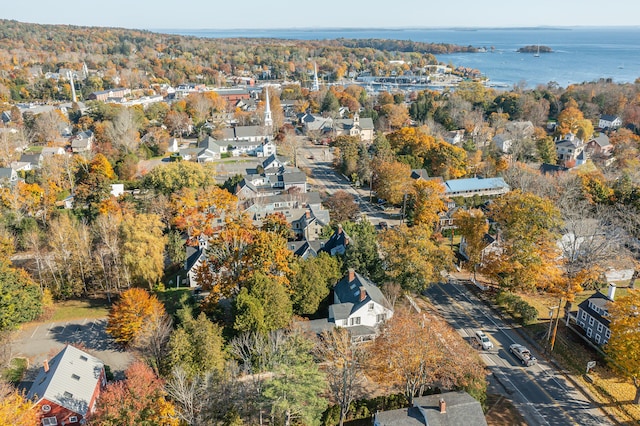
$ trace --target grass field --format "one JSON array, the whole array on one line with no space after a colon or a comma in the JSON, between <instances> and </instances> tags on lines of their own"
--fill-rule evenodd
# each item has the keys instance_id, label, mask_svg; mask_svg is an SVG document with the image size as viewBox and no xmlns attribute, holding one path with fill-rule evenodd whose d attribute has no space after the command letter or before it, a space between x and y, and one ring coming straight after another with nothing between
<instances>
[{"instance_id":1,"label":"grass field","mask_svg":"<svg viewBox=\"0 0 640 426\"><path fill-rule=\"evenodd\" d=\"M60 321L84 318L102 318L107 316L111 304L105 299L87 299L85 300L72 300L57 302L55 303L53 313L49 320L53 321Z\"/></svg>"},{"instance_id":2,"label":"grass field","mask_svg":"<svg viewBox=\"0 0 640 426\"><path fill-rule=\"evenodd\" d=\"M9 367L4 370L0 372L0 376L7 381L16 384L22 380L24 373L28 367L28 360L25 358L13 358L9 364Z\"/></svg>"}]
</instances>

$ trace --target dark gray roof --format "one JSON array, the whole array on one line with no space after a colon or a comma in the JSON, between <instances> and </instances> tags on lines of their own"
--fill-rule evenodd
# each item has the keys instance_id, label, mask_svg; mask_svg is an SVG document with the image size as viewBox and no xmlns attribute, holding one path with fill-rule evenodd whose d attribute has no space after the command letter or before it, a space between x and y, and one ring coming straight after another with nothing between
<instances>
[{"instance_id":1,"label":"dark gray roof","mask_svg":"<svg viewBox=\"0 0 640 426\"><path fill-rule=\"evenodd\" d=\"M321 251L325 251L329 253L335 248L341 246L345 247L349 244L350 238L346 232L341 228L343 227L338 227L334 232L334 233L329 239Z\"/></svg>"},{"instance_id":2,"label":"dark gray roof","mask_svg":"<svg viewBox=\"0 0 640 426\"><path fill-rule=\"evenodd\" d=\"M238 138L238 139L265 136L264 129L260 126L236 126L234 132L234 128L225 128L223 131L223 140L232 140Z\"/></svg>"},{"instance_id":3,"label":"dark gray roof","mask_svg":"<svg viewBox=\"0 0 640 426\"><path fill-rule=\"evenodd\" d=\"M612 122L618 118L619 118L618 116L614 115L601 115L600 118L602 120L608 121Z\"/></svg>"},{"instance_id":4,"label":"dark gray roof","mask_svg":"<svg viewBox=\"0 0 640 426\"><path fill-rule=\"evenodd\" d=\"M596 137L591 139L601 147L606 147L611 145L609 138L606 134L602 133L601 133Z\"/></svg>"},{"instance_id":5,"label":"dark gray roof","mask_svg":"<svg viewBox=\"0 0 640 426\"><path fill-rule=\"evenodd\" d=\"M416 180L421 179L428 179L429 177L428 172L424 169L413 169L411 172L411 178Z\"/></svg>"},{"instance_id":6,"label":"dark gray roof","mask_svg":"<svg viewBox=\"0 0 640 426\"><path fill-rule=\"evenodd\" d=\"M480 402L475 399L465 392L446 392L448 393L438 394L415 398L414 401L414 406L419 406L425 414L428 426L453 426L461 425L486 426L487 424ZM446 404L446 413L440 413L439 401L442 397Z\"/></svg>"},{"instance_id":7,"label":"dark gray roof","mask_svg":"<svg viewBox=\"0 0 640 426\"><path fill-rule=\"evenodd\" d=\"M377 413L375 418L380 426L425 426L424 416L423 416L418 407L411 407L409 408L405 408L388 411L380 412Z\"/></svg>"},{"instance_id":8,"label":"dark gray roof","mask_svg":"<svg viewBox=\"0 0 640 426\"><path fill-rule=\"evenodd\" d=\"M292 172L290 173L284 173L282 176L281 174L282 180L285 184L292 184L305 183L306 181L306 174L303 172Z\"/></svg>"},{"instance_id":9,"label":"dark gray roof","mask_svg":"<svg viewBox=\"0 0 640 426\"><path fill-rule=\"evenodd\" d=\"M539 170L544 176L544 174L557 173L569 171L569 168L559 165L554 165L546 163L542 163L540 166Z\"/></svg>"},{"instance_id":10,"label":"dark gray roof","mask_svg":"<svg viewBox=\"0 0 640 426\"><path fill-rule=\"evenodd\" d=\"M22 154L19 162L23 162L30 163L33 165L38 165L41 163L42 159L42 154L39 153L35 154Z\"/></svg>"},{"instance_id":11,"label":"dark gray roof","mask_svg":"<svg viewBox=\"0 0 640 426\"><path fill-rule=\"evenodd\" d=\"M316 257L321 248L325 245L326 240L317 240L309 241L304 240L300 241L291 241L287 243L288 247L293 251L295 255L300 257L306 260L307 258L312 257Z\"/></svg>"},{"instance_id":12,"label":"dark gray roof","mask_svg":"<svg viewBox=\"0 0 640 426\"><path fill-rule=\"evenodd\" d=\"M374 301L383 306L388 306L388 302L378 287L372 282L358 273L356 271L353 281L349 281L349 273L335 285L334 290L335 295L341 304L351 303L354 305L352 310L356 310L370 301ZM360 287L364 287L366 292L366 296L364 300L360 302Z\"/></svg>"},{"instance_id":13,"label":"dark gray roof","mask_svg":"<svg viewBox=\"0 0 640 426\"><path fill-rule=\"evenodd\" d=\"M336 304L329 305L329 318L336 320L343 320L349 318L350 314L354 309L354 303L340 303Z\"/></svg>"},{"instance_id":14,"label":"dark gray roof","mask_svg":"<svg viewBox=\"0 0 640 426\"><path fill-rule=\"evenodd\" d=\"M10 179L15 176L15 172L12 168L8 167L0 167L0 179Z\"/></svg>"},{"instance_id":15,"label":"dark gray roof","mask_svg":"<svg viewBox=\"0 0 640 426\"><path fill-rule=\"evenodd\" d=\"M44 372L44 368L40 369L27 395L28 398L37 401L44 398L83 416L89 411L89 405L95 389L99 382L101 373L103 369L103 361L85 352L70 345L68 345L48 362L49 370Z\"/></svg>"},{"instance_id":16,"label":"dark gray roof","mask_svg":"<svg viewBox=\"0 0 640 426\"><path fill-rule=\"evenodd\" d=\"M607 310L607 304L612 301L606 296L600 292L596 292L590 297L579 304L578 308L583 310L591 316L597 321L609 327L610 320L594 310L589 306L590 303L602 309Z\"/></svg>"},{"instance_id":17,"label":"dark gray roof","mask_svg":"<svg viewBox=\"0 0 640 426\"><path fill-rule=\"evenodd\" d=\"M210 136L208 136L202 140L198 143L198 147L202 149L208 149L214 152L219 152L219 150L220 146L224 146L227 144L218 141L214 138Z\"/></svg>"}]
</instances>

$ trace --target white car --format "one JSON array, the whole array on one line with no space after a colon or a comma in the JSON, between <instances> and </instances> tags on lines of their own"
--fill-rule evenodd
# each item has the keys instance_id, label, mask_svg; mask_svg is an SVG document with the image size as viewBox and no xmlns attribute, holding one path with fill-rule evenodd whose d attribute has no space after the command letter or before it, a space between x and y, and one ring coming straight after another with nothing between
<instances>
[{"instance_id":1,"label":"white car","mask_svg":"<svg viewBox=\"0 0 640 426\"><path fill-rule=\"evenodd\" d=\"M490 339L489 338L486 334L479 330L475 332L475 337L476 341L484 350L488 350L493 348L494 346Z\"/></svg>"}]
</instances>

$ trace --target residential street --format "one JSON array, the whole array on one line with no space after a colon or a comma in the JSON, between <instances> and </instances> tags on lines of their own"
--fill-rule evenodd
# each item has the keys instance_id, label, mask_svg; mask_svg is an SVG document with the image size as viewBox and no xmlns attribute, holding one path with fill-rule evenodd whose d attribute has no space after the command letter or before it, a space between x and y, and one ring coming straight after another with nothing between
<instances>
[{"instance_id":1,"label":"residential street","mask_svg":"<svg viewBox=\"0 0 640 426\"><path fill-rule=\"evenodd\" d=\"M498 382L502 384L507 395L530 425L597 425L612 424L608 418L598 409L558 371L542 359L539 355L515 330L493 314L491 310L461 283L451 278L447 284L434 284L423 293L436 307L445 320L470 342L475 330L483 330L495 345L493 349L481 352L481 356ZM538 360L538 364L524 368L517 358L509 352L509 347L513 342L527 346Z\"/></svg>"},{"instance_id":2,"label":"residential street","mask_svg":"<svg viewBox=\"0 0 640 426\"><path fill-rule=\"evenodd\" d=\"M298 163L299 167L311 169L312 174L309 178L310 190L332 194L340 190L350 193L354 198L359 207L361 212L365 215L372 224L377 225L382 221L386 221L388 225L398 225L402 221L397 209L389 212L385 211L379 206L369 202L369 192L368 188L355 189L348 179L336 172L332 165L333 157L329 147L321 146L315 146L307 144L298 152Z\"/></svg>"}]
</instances>

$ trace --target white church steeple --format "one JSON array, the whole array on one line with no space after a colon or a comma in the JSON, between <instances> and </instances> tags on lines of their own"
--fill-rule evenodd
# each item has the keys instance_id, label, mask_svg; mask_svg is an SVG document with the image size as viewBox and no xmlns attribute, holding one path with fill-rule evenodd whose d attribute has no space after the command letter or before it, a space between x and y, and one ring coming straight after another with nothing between
<instances>
[{"instance_id":1,"label":"white church steeple","mask_svg":"<svg viewBox=\"0 0 640 426\"><path fill-rule=\"evenodd\" d=\"M265 84L264 89L266 93L266 103L264 115L264 126L267 127L273 127L273 121L271 112L270 108L269 93L269 86Z\"/></svg>"},{"instance_id":2,"label":"white church steeple","mask_svg":"<svg viewBox=\"0 0 640 426\"><path fill-rule=\"evenodd\" d=\"M314 91L319 91L320 89L317 72L317 65L314 61L314 78L313 85L311 90Z\"/></svg>"}]
</instances>

